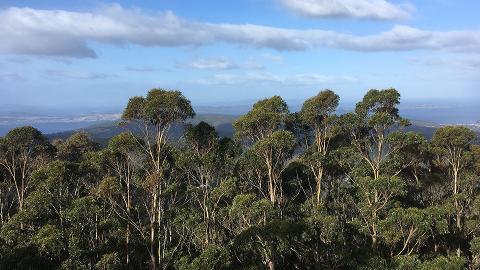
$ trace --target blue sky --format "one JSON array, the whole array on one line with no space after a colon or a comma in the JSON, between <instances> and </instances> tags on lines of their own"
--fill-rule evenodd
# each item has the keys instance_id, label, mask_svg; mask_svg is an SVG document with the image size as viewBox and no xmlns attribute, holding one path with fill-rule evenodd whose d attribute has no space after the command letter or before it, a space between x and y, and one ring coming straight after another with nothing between
<instances>
[{"instance_id":1,"label":"blue sky","mask_svg":"<svg viewBox=\"0 0 480 270\"><path fill-rule=\"evenodd\" d=\"M143 95L152 87L179 89L197 105L228 104L239 103L278 94L289 100L302 100L325 88L334 89L345 102L359 100L368 89L394 87L400 91L404 100L429 100L480 101L480 21L478 17L480 1L468 0L389 1L385 0L293 0L185 1L166 0L152 1L3 1L0 6L0 104L9 104L75 107L121 107L133 95Z\"/></svg>"}]
</instances>

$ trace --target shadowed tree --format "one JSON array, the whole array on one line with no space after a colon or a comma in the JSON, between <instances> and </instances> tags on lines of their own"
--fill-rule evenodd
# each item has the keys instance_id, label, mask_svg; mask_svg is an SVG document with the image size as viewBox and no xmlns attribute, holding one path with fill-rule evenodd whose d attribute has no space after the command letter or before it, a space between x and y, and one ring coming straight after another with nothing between
<instances>
[{"instance_id":1,"label":"shadowed tree","mask_svg":"<svg viewBox=\"0 0 480 270\"><path fill-rule=\"evenodd\" d=\"M32 127L27 126L13 129L3 138L0 138L0 165L4 167L8 174L10 181L12 181L16 191L17 196L18 210L21 211L24 207L24 203L29 187L29 177L33 170L38 167L47 162L52 151L52 147L44 137L41 132Z\"/></svg>"},{"instance_id":2,"label":"shadowed tree","mask_svg":"<svg viewBox=\"0 0 480 270\"><path fill-rule=\"evenodd\" d=\"M211 244L217 244L216 223L216 218L219 208L219 204L226 195L219 191L228 187L233 188L235 183L233 182L231 171L236 153L236 147L230 139L219 139L216 129L205 122L201 122L196 125L187 127L185 134L186 147L180 151L177 157L177 167L185 174L188 181L188 185L189 193L195 205L200 209L203 214L202 222L204 227L202 249L206 248Z\"/></svg>"},{"instance_id":3,"label":"shadowed tree","mask_svg":"<svg viewBox=\"0 0 480 270\"><path fill-rule=\"evenodd\" d=\"M139 144L140 142L130 133L124 132L112 138L103 152L104 161L111 177L104 178L102 182L99 186L99 191L102 197L110 202L114 211L126 224L125 233L125 262L128 267L130 263L130 246L131 228L132 226L139 231L141 236L145 235L142 229L141 220L138 220L137 216L133 214L135 200L135 195L140 174L139 173L143 168L143 163L145 160L145 154Z\"/></svg>"},{"instance_id":4,"label":"shadowed tree","mask_svg":"<svg viewBox=\"0 0 480 270\"><path fill-rule=\"evenodd\" d=\"M84 154L89 152L99 150L99 145L92 141L90 135L86 132L77 132L72 135L63 142L57 143L56 147L57 149L57 158L74 162L75 161L80 161L80 160Z\"/></svg>"}]
</instances>

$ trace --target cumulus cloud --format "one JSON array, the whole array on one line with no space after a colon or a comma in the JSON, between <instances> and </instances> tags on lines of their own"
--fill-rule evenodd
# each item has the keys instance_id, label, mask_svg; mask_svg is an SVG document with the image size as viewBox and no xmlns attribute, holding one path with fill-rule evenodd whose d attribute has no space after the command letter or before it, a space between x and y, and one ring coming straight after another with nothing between
<instances>
[{"instance_id":1,"label":"cumulus cloud","mask_svg":"<svg viewBox=\"0 0 480 270\"><path fill-rule=\"evenodd\" d=\"M232 74L218 74L202 79L192 81L192 83L207 85L222 85L257 84L271 84L294 85L310 85L328 83L349 83L358 81L356 78L348 76L335 76L311 73L305 74L297 74L286 76L281 76L265 72L260 72L260 73Z\"/></svg>"},{"instance_id":2,"label":"cumulus cloud","mask_svg":"<svg viewBox=\"0 0 480 270\"><path fill-rule=\"evenodd\" d=\"M162 46L166 47L185 46L198 46L222 43L258 48L269 48L281 51L290 50L304 50L323 47L359 51L394 51L422 49L427 50L445 50L457 52L480 52L480 30L448 31L428 31L400 25L394 26L391 30L371 35L355 35L317 29L290 29L248 24L220 24L195 22L182 19L169 12L158 14L151 14L133 9L126 9L117 4L90 12L75 12L60 10L40 10L28 8L9 8L0 11L0 53L23 54L74 57L96 57L96 52L88 45L93 42L118 45L133 44L144 46Z\"/></svg>"},{"instance_id":3,"label":"cumulus cloud","mask_svg":"<svg viewBox=\"0 0 480 270\"><path fill-rule=\"evenodd\" d=\"M341 17L361 19L388 20L401 20L410 18L412 13L415 9L413 5L407 4L396 5L384 0L281 0L281 2L284 6L298 14L305 16L318 18L331 17L329 18Z\"/></svg>"}]
</instances>

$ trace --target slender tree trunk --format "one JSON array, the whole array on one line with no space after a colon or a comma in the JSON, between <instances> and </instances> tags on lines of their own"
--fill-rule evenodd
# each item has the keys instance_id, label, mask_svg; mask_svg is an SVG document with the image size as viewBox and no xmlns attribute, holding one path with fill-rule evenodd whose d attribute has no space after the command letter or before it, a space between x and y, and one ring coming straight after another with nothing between
<instances>
[{"instance_id":1,"label":"slender tree trunk","mask_svg":"<svg viewBox=\"0 0 480 270\"><path fill-rule=\"evenodd\" d=\"M462 225L461 222L461 211L459 203L457 198L455 198L455 203L454 201L456 213L456 224L458 236L458 242L459 240L458 246L456 251L457 257L461 257L461 243L460 238ZM454 173L454 189L453 191L455 197L458 193L458 168L454 167L453 169Z\"/></svg>"},{"instance_id":2,"label":"slender tree trunk","mask_svg":"<svg viewBox=\"0 0 480 270\"><path fill-rule=\"evenodd\" d=\"M128 270L129 268L129 262L130 264L129 255L129 250L130 234L130 224L127 223L126 234L126 266Z\"/></svg>"},{"instance_id":3,"label":"slender tree trunk","mask_svg":"<svg viewBox=\"0 0 480 270\"><path fill-rule=\"evenodd\" d=\"M269 260L267 264L269 270L274 270L276 269L275 264L272 260Z\"/></svg>"},{"instance_id":4,"label":"slender tree trunk","mask_svg":"<svg viewBox=\"0 0 480 270\"><path fill-rule=\"evenodd\" d=\"M378 243L378 239L376 234L377 233L373 234L371 238L372 238L372 249L376 250Z\"/></svg>"},{"instance_id":5,"label":"slender tree trunk","mask_svg":"<svg viewBox=\"0 0 480 270\"><path fill-rule=\"evenodd\" d=\"M269 191L270 202L271 200L272 204L275 204L276 202L275 189L274 182L274 178L272 170L269 165L268 171Z\"/></svg>"},{"instance_id":6,"label":"slender tree trunk","mask_svg":"<svg viewBox=\"0 0 480 270\"><path fill-rule=\"evenodd\" d=\"M150 253L152 268L154 270L156 270L158 262L156 245L157 243L156 239L157 225L156 215L157 203L157 196L155 193L152 199L152 206L151 213L154 217L151 217L150 234Z\"/></svg>"},{"instance_id":7,"label":"slender tree trunk","mask_svg":"<svg viewBox=\"0 0 480 270\"><path fill-rule=\"evenodd\" d=\"M323 168L321 167L320 166L317 177L317 191L316 193L317 205L320 205L322 201L321 195L322 187L321 189L322 184L323 172Z\"/></svg>"}]
</instances>

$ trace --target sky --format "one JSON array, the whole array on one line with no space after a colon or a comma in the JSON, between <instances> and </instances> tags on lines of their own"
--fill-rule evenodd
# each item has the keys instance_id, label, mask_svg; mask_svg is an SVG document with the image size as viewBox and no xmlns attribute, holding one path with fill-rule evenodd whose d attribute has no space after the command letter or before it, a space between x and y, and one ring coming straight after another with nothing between
<instances>
[{"instance_id":1,"label":"sky","mask_svg":"<svg viewBox=\"0 0 480 270\"><path fill-rule=\"evenodd\" d=\"M338 93L343 101L358 101L367 90L393 87L400 91L403 100L441 100L449 102L480 101L480 1L476 0L278 0L250 0L236 1L214 0L192 1L178 0L118 1L76 0L66 1L46 0L42 1L2 0L0 4L0 104L70 107L123 107L131 96L144 95L152 88L179 89L196 105L235 104L279 94L287 100L302 100L328 87Z\"/></svg>"}]
</instances>

